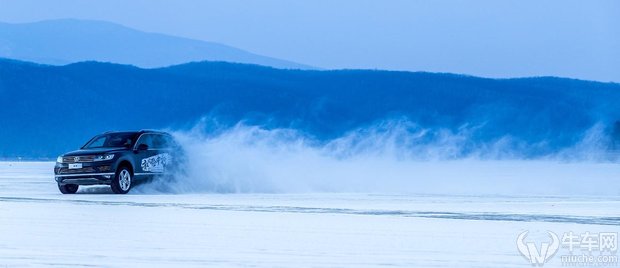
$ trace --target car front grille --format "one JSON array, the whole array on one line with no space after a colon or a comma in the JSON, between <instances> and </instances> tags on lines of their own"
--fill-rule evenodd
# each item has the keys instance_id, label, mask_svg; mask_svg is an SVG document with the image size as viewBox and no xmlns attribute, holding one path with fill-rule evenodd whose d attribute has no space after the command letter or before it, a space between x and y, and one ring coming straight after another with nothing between
<instances>
[{"instance_id":1,"label":"car front grille","mask_svg":"<svg viewBox=\"0 0 620 268\"><path fill-rule=\"evenodd\" d=\"M63 163L76 163L93 162L93 161L95 157L94 155L85 155L83 156L67 156L63 157Z\"/></svg>"},{"instance_id":2,"label":"car front grille","mask_svg":"<svg viewBox=\"0 0 620 268\"><path fill-rule=\"evenodd\" d=\"M87 168L75 169L64 169L64 168L58 173L61 174L71 174L92 173L96 173L97 171L95 168L91 167L85 167Z\"/></svg>"}]
</instances>

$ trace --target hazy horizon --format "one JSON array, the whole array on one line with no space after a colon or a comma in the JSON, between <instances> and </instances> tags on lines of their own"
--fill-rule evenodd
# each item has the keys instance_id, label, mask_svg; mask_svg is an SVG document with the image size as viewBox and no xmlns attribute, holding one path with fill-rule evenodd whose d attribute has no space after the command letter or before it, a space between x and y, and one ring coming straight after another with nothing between
<instances>
[{"instance_id":1,"label":"hazy horizon","mask_svg":"<svg viewBox=\"0 0 620 268\"><path fill-rule=\"evenodd\" d=\"M547 1L543 2L505 1L387 1L291 2L276 0L255 2L227 1L223 2L187 0L175 2L173 6L164 1L108 1L102 2L66 0L51 2L1 0L0 21L10 23L22 23L65 18L108 21L143 31L159 33L224 44L262 55L328 69L376 69L456 73L493 78L552 76L620 83L620 27L620 1Z\"/></svg>"}]
</instances>

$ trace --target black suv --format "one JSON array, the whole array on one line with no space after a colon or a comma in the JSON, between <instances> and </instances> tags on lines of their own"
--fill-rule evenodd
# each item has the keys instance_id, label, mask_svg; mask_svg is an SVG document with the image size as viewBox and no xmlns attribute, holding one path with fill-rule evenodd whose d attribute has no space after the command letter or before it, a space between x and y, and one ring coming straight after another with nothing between
<instances>
[{"instance_id":1,"label":"black suv","mask_svg":"<svg viewBox=\"0 0 620 268\"><path fill-rule=\"evenodd\" d=\"M76 193L80 185L110 185L114 193L121 194L126 194L137 181L150 179L158 175L168 174L179 159L180 148L169 133L146 130L129 132L108 132L96 136L86 143L81 149L64 154L58 157L54 168L55 178L61 193L66 194Z\"/></svg>"}]
</instances>

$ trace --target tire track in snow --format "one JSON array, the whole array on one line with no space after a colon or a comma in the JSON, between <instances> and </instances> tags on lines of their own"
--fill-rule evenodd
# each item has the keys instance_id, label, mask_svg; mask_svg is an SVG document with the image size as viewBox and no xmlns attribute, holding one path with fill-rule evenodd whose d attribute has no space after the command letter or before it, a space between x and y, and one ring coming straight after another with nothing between
<instances>
[{"instance_id":1,"label":"tire track in snow","mask_svg":"<svg viewBox=\"0 0 620 268\"><path fill-rule=\"evenodd\" d=\"M497 221L536 222L570 223L583 224L609 225L620 226L620 217L575 216L567 215L523 214L489 212L479 213L436 211L387 210L367 210L340 208L329 208L286 206L259 206L204 204L170 203L136 202L130 201L75 200L67 199L32 198L18 197L0 197L0 202L7 202L62 203L82 205L124 206L145 207L164 207L186 209L251 212L299 213L330 214L364 215L362 216L389 216L445 219L466 220Z\"/></svg>"}]
</instances>

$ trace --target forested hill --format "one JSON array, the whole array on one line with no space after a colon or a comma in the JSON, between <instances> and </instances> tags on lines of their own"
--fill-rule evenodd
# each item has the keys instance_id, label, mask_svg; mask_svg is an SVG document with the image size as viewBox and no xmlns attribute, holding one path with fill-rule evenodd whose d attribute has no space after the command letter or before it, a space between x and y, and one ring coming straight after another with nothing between
<instances>
[{"instance_id":1,"label":"forested hill","mask_svg":"<svg viewBox=\"0 0 620 268\"><path fill-rule=\"evenodd\" d=\"M218 62L197 62L156 69L143 69L131 66L94 62L84 62L61 66L50 66L10 60L0 60L0 158L25 157L30 158L53 157L64 151L78 147L93 135L108 130L129 130L145 128L190 128L202 117L217 118L220 123L233 124L241 120L270 127L289 127L298 129L320 140L334 138L350 130L392 118L405 119L428 128L440 128L457 132L464 127L475 129L469 138L482 142L508 137L527 143L544 143L544 151L552 151L571 146L583 138L584 133L597 123L608 126L611 134L614 123L620 118L620 84L547 77L510 79L490 79L450 74L364 70L315 71L311 70L284 70L261 66Z\"/></svg>"}]
</instances>

